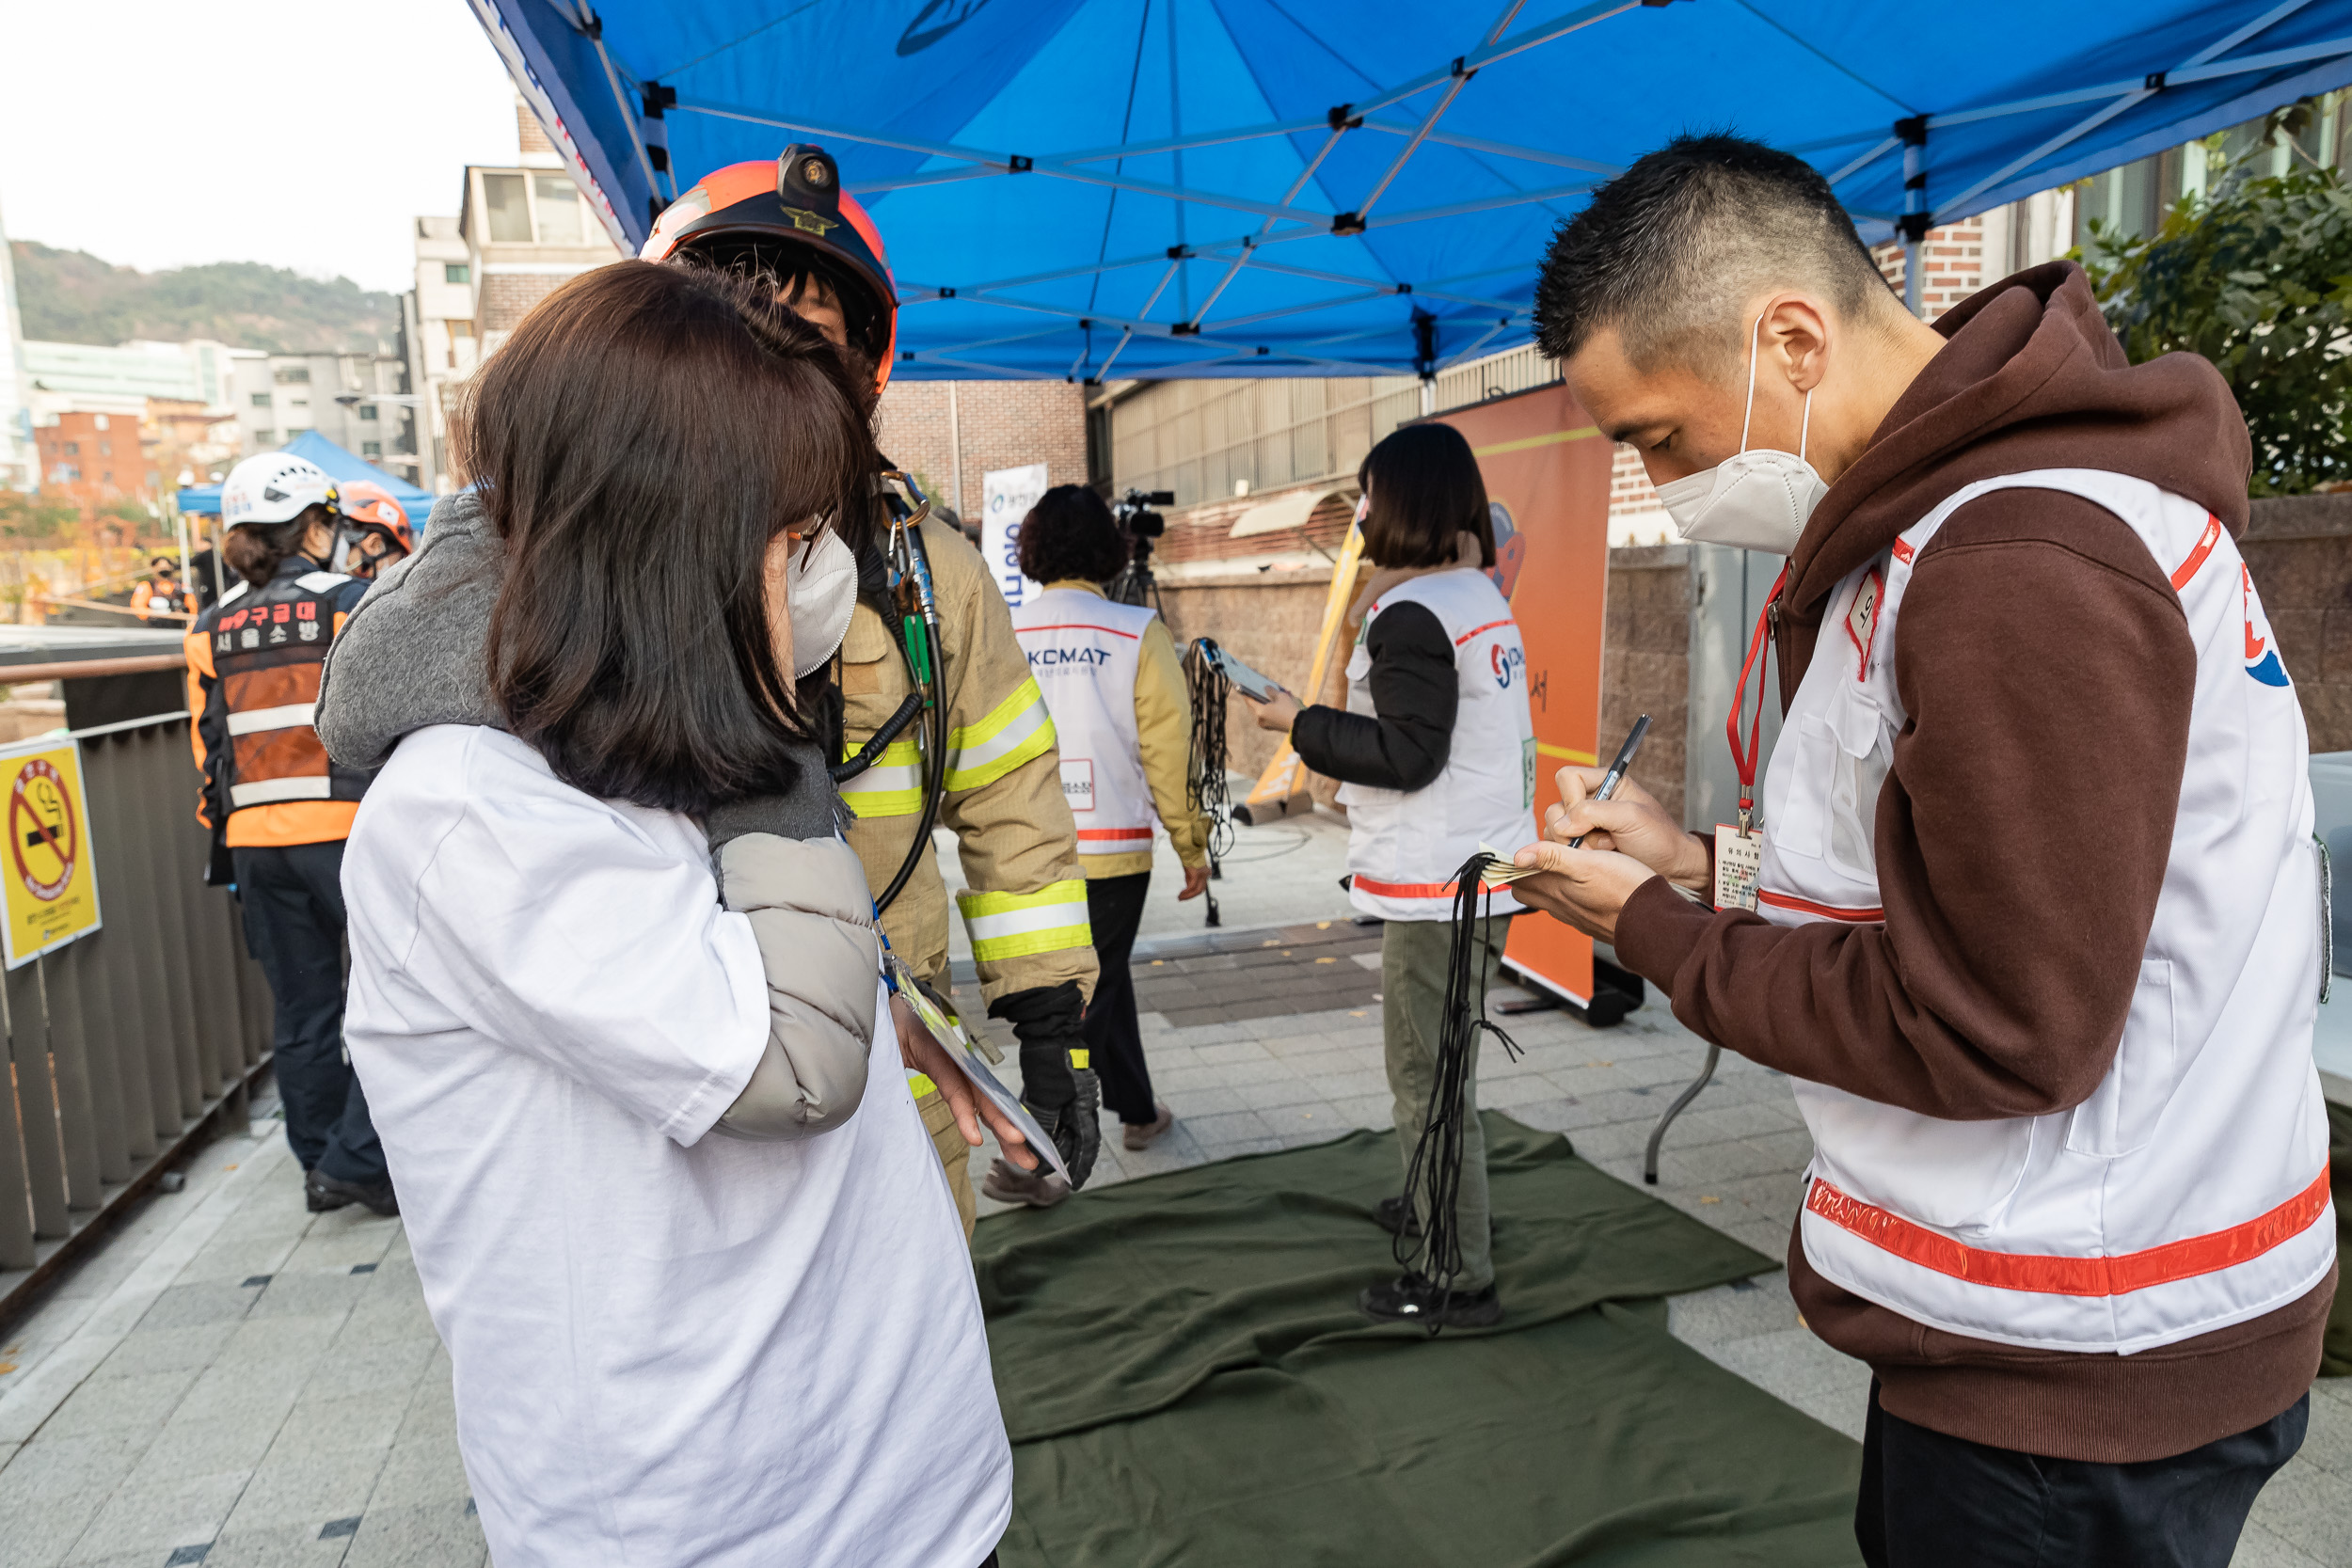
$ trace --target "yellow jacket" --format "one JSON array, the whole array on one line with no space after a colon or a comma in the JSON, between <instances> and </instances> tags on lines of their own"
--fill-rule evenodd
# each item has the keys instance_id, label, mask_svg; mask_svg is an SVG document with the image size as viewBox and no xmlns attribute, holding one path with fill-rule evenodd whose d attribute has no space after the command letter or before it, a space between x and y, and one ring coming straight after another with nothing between
<instances>
[{"instance_id":1,"label":"yellow jacket","mask_svg":"<svg viewBox=\"0 0 2352 1568\"><path fill-rule=\"evenodd\" d=\"M1073 820L1061 790L1053 725L1012 628L1009 611L978 554L958 531L933 520L921 526L941 621L941 685L949 755L938 823L956 833L968 890L957 897L972 941L984 1005L1015 992L1073 981L1089 998L1098 974ZM902 862L921 816L923 769L913 726L866 772L842 785L842 797L858 818L848 835L878 896ZM838 657L845 705L844 757L854 755L898 707L911 687L904 659L879 613L862 602L855 610ZM944 987L947 965L947 899L935 857L927 853L882 922L893 947L918 975Z\"/></svg>"},{"instance_id":2,"label":"yellow jacket","mask_svg":"<svg viewBox=\"0 0 2352 1568\"><path fill-rule=\"evenodd\" d=\"M1208 821L1187 804L1192 711L1182 659L1166 623L1156 616L1149 622L1140 640L1135 690L1137 747L1156 811L1182 864L1197 868L1207 863ZM1148 849L1095 854L1080 850L1079 863L1089 879L1150 872L1153 854ZM1073 590L1104 597L1099 585L1075 578L1047 583L1048 590Z\"/></svg>"}]
</instances>

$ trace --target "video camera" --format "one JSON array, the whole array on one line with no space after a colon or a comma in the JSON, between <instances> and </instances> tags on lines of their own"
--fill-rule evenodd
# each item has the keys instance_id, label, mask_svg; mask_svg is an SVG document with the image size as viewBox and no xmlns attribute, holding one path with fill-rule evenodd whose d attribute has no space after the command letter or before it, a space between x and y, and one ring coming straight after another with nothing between
<instances>
[{"instance_id":1,"label":"video camera","mask_svg":"<svg viewBox=\"0 0 2352 1568\"><path fill-rule=\"evenodd\" d=\"M1166 527L1165 515L1150 509L1154 506L1169 506L1174 504L1174 493L1167 490L1146 491L1130 487L1122 498L1113 503L1113 514L1121 526L1132 537L1142 539L1157 538L1164 534Z\"/></svg>"},{"instance_id":2,"label":"video camera","mask_svg":"<svg viewBox=\"0 0 2352 1568\"><path fill-rule=\"evenodd\" d=\"M1174 493L1167 490L1146 491L1131 487L1112 506L1113 515L1130 540L1131 556L1127 564L1105 590L1112 601L1138 606L1156 599L1156 586L1150 566L1153 540L1165 535L1166 516L1152 508L1156 505L1174 505Z\"/></svg>"}]
</instances>

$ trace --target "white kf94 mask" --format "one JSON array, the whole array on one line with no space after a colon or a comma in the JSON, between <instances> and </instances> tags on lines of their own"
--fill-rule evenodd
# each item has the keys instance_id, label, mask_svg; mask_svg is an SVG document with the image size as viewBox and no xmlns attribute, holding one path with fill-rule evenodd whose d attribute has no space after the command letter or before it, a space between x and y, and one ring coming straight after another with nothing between
<instances>
[{"instance_id":1,"label":"white kf94 mask","mask_svg":"<svg viewBox=\"0 0 2352 1568\"><path fill-rule=\"evenodd\" d=\"M804 542L791 556L787 578L787 603L792 630L794 679L804 677L827 661L843 641L857 602L858 574L853 552L832 528L826 528L815 540Z\"/></svg>"},{"instance_id":2,"label":"white kf94 mask","mask_svg":"<svg viewBox=\"0 0 2352 1568\"><path fill-rule=\"evenodd\" d=\"M1785 556L1791 553L1808 517L1829 488L1804 456L1809 427L1810 392L1805 393L1798 454L1772 449L1749 450L1760 316L1752 331L1747 397L1740 453L1714 467L1657 486L1657 494L1685 540L1761 550Z\"/></svg>"}]
</instances>

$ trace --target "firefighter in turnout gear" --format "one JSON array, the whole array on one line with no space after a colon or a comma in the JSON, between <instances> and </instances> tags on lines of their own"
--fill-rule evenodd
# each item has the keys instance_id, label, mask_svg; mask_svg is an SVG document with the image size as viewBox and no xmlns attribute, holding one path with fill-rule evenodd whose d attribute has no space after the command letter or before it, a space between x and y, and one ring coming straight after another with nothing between
<instances>
[{"instance_id":1,"label":"firefighter in turnout gear","mask_svg":"<svg viewBox=\"0 0 2352 1568\"><path fill-rule=\"evenodd\" d=\"M858 601L819 702L838 736L842 796L856 816L847 834L865 867L890 943L924 982L947 990L948 895L929 839L934 824L955 832L969 890L958 895L989 1016L1009 1022L1019 1041L1025 1101L1082 1184L1099 1150L1099 1091L1080 1027L1097 971L1073 820L1061 790L1054 728L1002 599L976 549L952 524L882 498L870 518L840 520L859 567ZM878 400L894 359L896 294L880 234L821 148L795 143L774 160L734 165L707 175L661 214L641 254L645 260L720 268L774 281L780 298L832 340ZM921 1079L914 1085L969 1235L976 1215L965 1145L942 1097Z\"/></svg>"},{"instance_id":2,"label":"firefighter in turnout gear","mask_svg":"<svg viewBox=\"0 0 2352 1568\"><path fill-rule=\"evenodd\" d=\"M398 1212L385 1162L358 1081L345 1059L342 1037L344 909L340 882L343 847L370 776L331 763L311 722L327 647L368 585L326 569L340 524L334 481L298 457L274 451L240 462L223 487L224 554L241 580L192 625L185 641L194 756L203 782L199 813L233 874L248 943L269 980L275 1003L274 1053L290 1143L305 1169L307 1204L315 1212L360 1203L383 1214Z\"/></svg>"}]
</instances>

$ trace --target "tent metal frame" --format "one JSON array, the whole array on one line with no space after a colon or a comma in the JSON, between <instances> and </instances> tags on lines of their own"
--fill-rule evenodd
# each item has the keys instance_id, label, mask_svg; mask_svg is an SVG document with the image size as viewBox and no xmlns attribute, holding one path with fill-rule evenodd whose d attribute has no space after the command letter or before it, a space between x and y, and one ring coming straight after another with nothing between
<instances>
[{"instance_id":1,"label":"tent metal frame","mask_svg":"<svg viewBox=\"0 0 2352 1568\"><path fill-rule=\"evenodd\" d=\"M1231 337L1259 323L1394 294L1427 300L1480 312L1447 325L1477 327L1487 309L1501 314L1478 343L1528 318L1530 310L1430 283L1286 265L1265 252L1299 239L1361 237L1374 230L1512 207L1539 206L1582 195L1619 170L1606 161L1444 131L1440 122L1481 70L1636 9L1661 8L1669 0L1589 0L1511 32L1529 0L1505 0L1472 47L1446 62L1312 117L1190 130L1151 139L1027 155L824 121L687 95L634 76L610 53L589 0L546 0L590 46L627 126L634 162L653 192L676 199L677 181L657 130L665 112L721 119L946 161L951 166L848 185L864 196L946 182L1031 175L1174 202L1179 243L1161 251L971 284L905 283L904 304L963 299L1065 319L1088 330L1088 342L1067 373L1099 381L1137 337L1207 352L1171 370L1179 372L1247 359L1330 365L1353 373L1383 373L1379 365L1317 358L1313 341L1278 350ZM1900 214L1855 212L1856 217L1890 223L1906 249L1907 300L1916 310L1921 279L1915 253L1929 230L2017 195L2010 187L2095 131L2170 87L2352 57L2352 36L2223 58L2307 8L2311 0L2282 0L2191 54L2177 67L2144 76L1954 110L1926 112L1885 94L1813 40L1739 0L1752 14L1856 83L1911 112L1887 130L1856 129L1788 149L1801 154L1859 145L1864 149L1828 175L1834 189L1900 151L1905 191ZM1938 205L1930 201L1935 132L2078 105L2096 107ZM1571 172L1576 179L1523 188L1504 170L1489 169L1508 190L1406 211L1374 211L1420 150L1429 144ZM1326 135L1279 201L1264 201L1184 181L1184 151L1319 132ZM1402 141L1353 209L1330 213L1298 205L1344 135L1365 130ZM1142 308L1130 316L1035 302L1009 291L1158 263L1166 268ZM1248 269L1331 283L1346 291L1295 306L1219 318L1213 314L1232 284ZM1031 378L1040 374L968 359L973 351L1052 334L1012 332L904 353L909 361ZM1199 244L1184 244L1183 219L1191 205L1247 214L1261 219L1255 231ZM1226 262L1198 307L1190 305L1184 261ZM1176 178L1161 182L1124 172L1126 158L1170 155ZM1089 375L1093 325L1119 328L1120 337ZM671 75L759 36L766 24L663 73ZM1182 283L1176 316L1153 319L1171 284ZM1433 376L1441 360L1427 346L1408 372ZM1406 120L1382 115L1431 93Z\"/></svg>"}]
</instances>

